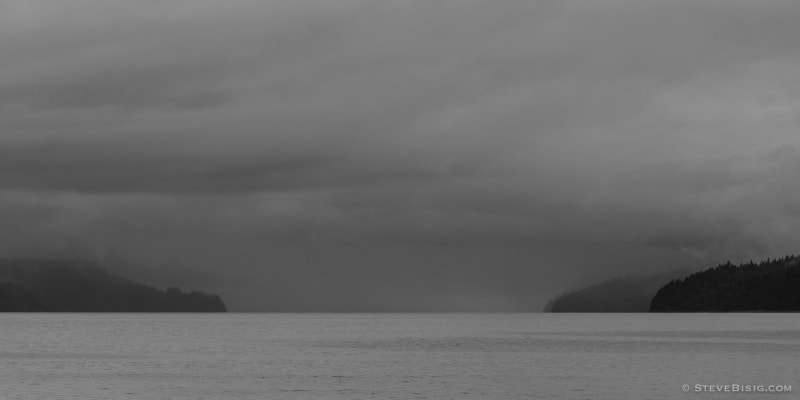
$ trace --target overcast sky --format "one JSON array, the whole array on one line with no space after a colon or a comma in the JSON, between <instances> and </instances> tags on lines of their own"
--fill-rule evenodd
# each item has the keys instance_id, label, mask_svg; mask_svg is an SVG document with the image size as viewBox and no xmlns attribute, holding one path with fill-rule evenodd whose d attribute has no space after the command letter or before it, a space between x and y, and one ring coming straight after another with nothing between
<instances>
[{"instance_id":1,"label":"overcast sky","mask_svg":"<svg viewBox=\"0 0 800 400\"><path fill-rule=\"evenodd\" d=\"M96 1L0 0L0 256L86 256L141 279L219 292L232 310L537 310L555 293L606 278L683 267L696 268L798 252L800 221L800 3L793 1L474 1L470 0Z\"/></svg>"}]
</instances>

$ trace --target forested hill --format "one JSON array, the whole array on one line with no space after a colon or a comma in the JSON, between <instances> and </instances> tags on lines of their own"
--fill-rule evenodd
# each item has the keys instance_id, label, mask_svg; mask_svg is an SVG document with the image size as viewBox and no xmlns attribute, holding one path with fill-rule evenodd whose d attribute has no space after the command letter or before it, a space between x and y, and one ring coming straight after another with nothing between
<instances>
[{"instance_id":1,"label":"forested hill","mask_svg":"<svg viewBox=\"0 0 800 400\"><path fill-rule=\"evenodd\" d=\"M544 308L543 312L648 312L651 301L657 290L672 279L687 275L690 271L682 269L644 277L629 277L610 280L575 291L559 295L550 301Z\"/></svg>"},{"instance_id":2,"label":"forested hill","mask_svg":"<svg viewBox=\"0 0 800 400\"><path fill-rule=\"evenodd\" d=\"M725 312L748 311L800 311L800 257L792 255L783 258L756 263L751 262L737 266L729 263L695 273L685 278L672 281L659 290L651 302L650 310L658 312Z\"/></svg>"},{"instance_id":3,"label":"forested hill","mask_svg":"<svg viewBox=\"0 0 800 400\"><path fill-rule=\"evenodd\" d=\"M108 272L104 269L90 263L74 260L0 260L0 311L10 311L91 312L225 312L226 308L219 296L200 292L184 292L176 288L161 290L131 281Z\"/></svg>"}]
</instances>

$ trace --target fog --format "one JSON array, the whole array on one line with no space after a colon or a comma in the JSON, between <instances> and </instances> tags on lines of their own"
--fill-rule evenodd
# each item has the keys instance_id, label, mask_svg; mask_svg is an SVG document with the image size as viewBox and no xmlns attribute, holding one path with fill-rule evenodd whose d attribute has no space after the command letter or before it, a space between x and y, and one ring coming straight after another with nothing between
<instances>
[{"instance_id":1,"label":"fog","mask_svg":"<svg viewBox=\"0 0 800 400\"><path fill-rule=\"evenodd\" d=\"M797 77L800 5L792 1L561 1L297 1L157 2L0 0L0 257L84 257L148 282L219 292L233 311L537 311L549 297L564 290L611 277L774 257L796 252L800 223L800 82Z\"/></svg>"}]
</instances>

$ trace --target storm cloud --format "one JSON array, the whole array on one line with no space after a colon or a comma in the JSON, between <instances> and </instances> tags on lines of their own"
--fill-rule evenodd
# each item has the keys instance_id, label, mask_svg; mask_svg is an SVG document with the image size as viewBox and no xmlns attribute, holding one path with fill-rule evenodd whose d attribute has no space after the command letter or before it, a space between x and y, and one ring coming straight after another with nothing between
<instances>
[{"instance_id":1,"label":"storm cloud","mask_svg":"<svg viewBox=\"0 0 800 400\"><path fill-rule=\"evenodd\" d=\"M794 239L800 232L800 82L796 77L800 58L800 5L792 1L624 1L498 2L463 0L421 1L180 1L160 2L11 0L0 2L0 247L4 256L82 256L115 266L143 279L219 291L234 310L537 310L551 295L572 286L612 276L786 255L798 250Z\"/></svg>"}]
</instances>

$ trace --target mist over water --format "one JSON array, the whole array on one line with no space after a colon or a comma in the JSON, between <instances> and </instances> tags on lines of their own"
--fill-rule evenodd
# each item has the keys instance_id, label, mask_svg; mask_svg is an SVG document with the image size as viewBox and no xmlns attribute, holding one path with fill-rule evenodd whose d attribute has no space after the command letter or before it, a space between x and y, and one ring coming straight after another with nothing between
<instances>
[{"instance_id":1,"label":"mist over water","mask_svg":"<svg viewBox=\"0 0 800 400\"><path fill-rule=\"evenodd\" d=\"M739 264L798 253L800 230L800 50L800 2L795 0L531 1L451 0L229 0L223 1L0 0L0 259L78 259L144 285L219 294L228 311L254 314L0 314L0 400L11 399L476 399L679 399L762 398L762 394L696 392L728 385L800 385L800 324L792 314L568 314L488 314L538 311L559 294L602 308L596 293L611 302L634 292L635 311L650 309L658 277L678 270L697 271L728 262ZM713 309L759 309L796 296L787 272L739 286L696 278L688 295L676 284L659 308L669 310L682 299ZM0 282L0 306L7 310L43 310L46 296L110 304L84 287L125 299L131 285L82 285L54 275L47 286L23 287L22 282ZM759 307L732 308L711 304L710 293L738 307L748 299ZM771 399L796 398L800 387L789 393L769 393ZM177 289L159 298L182 299Z\"/></svg>"},{"instance_id":2,"label":"mist over water","mask_svg":"<svg viewBox=\"0 0 800 400\"><path fill-rule=\"evenodd\" d=\"M796 1L576 1L550 2L317 0L196 2L180 0L165 2L3 0L0 9L0 257L82 257L160 287L175 285L219 293L235 311L537 311L556 293L616 277L777 257L797 252L800 157L800 82L797 78L800 7Z\"/></svg>"}]
</instances>

